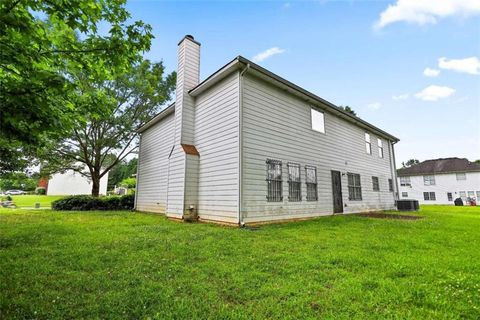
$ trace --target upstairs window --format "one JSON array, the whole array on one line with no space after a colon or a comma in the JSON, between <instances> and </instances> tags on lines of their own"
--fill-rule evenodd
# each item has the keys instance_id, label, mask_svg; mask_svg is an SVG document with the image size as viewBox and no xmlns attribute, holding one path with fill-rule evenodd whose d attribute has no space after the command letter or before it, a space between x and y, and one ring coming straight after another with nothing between
<instances>
[{"instance_id":1,"label":"upstairs window","mask_svg":"<svg viewBox=\"0 0 480 320\"><path fill-rule=\"evenodd\" d=\"M371 154L372 152L371 144L370 135L369 133L365 133L365 142L366 152L367 154Z\"/></svg>"},{"instance_id":2,"label":"upstairs window","mask_svg":"<svg viewBox=\"0 0 480 320\"><path fill-rule=\"evenodd\" d=\"M317 201L318 199L317 178L317 172L316 167L310 166L305 166L306 174L306 179L307 195L306 200L309 201Z\"/></svg>"},{"instance_id":3,"label":"upstairs window","mask_svg":"<svg viewBox=\"0 0 480 320\"><path fill-rule=\"evenodd\" d=\"M372 176L372 183L373 191L380 191L379 186L379 181L378 177Z\"/></svg>"},{"instance_id":4,"label":"upstairs window","mask_svg":"<svg viewBox=\"0 0 480 320\"><path fill-rule=\"evenodd\" d=\"M410 177L400 177L400 185L403 186L411 186L411 184Z\"/></svg>"},{"instance_id":5,"label":"upstairs window","mask_svg":"<svg viewBox=\"0 0 480 320\"><path fill-rule=\"evenodd\" d=\"M289 201L294 202L301 201L301 187L300 168L300 164L288 163L288 173L289 181L288 179L289 187Z\"/></svg>"},{"instance_id":6,"label":"upstairs window","mask_svg":"<svg viewBox=\"0 0 480 320\"><path fill-rule=\"evenodd\" d=\"M267 177L266 182L267 180L267 202L280 202L283 200L282 193L282 162L278 160L267 159L266 161Z\"/></svg>"},{"instance_id":7,"label":"upstairs window","mask_svg":"<svg viewBox=\"0 0 480 320\"><path fill-rule=\"evenodd\" d=\"M424 181L424 185L426 186L430 186L435 185L435 176L433 175L426 175L424 176L423 177Z\"/></svg>"},{"instance_id":8,"label":"upstairs window","mask_svg":"<svg viewBox=\"0 0 480 320\"><path fill-rule=\"evenodd\" d=\"M423 193L424 195L424 200L427 201L435 201L436 199L435 192L425 192Z\"/></svg>"},{"instance_id":9,"label":"upstairs window","mask_svg":"<svg viewBox=\"0 0 480 320\"><path fill-rule=\"evenodd\" d=\"M388 179L389 191L392 192L394 191L393 186L393 181L392 179Z\"/></svg>"},{"instance_id":10,"label":"upstairs window","mask_svg":"<svg viewBox=\"0 0 480 320\"><path fill-rule=\"evenodd\" d=\"M349 200L362 200L362 194L361 187L360 174L349 173L347 174L348 178L348 179Z\"/></svg>"},{"instance_id":11,"label":"upstairs window","mask_svg":"<svg viewBox=\"0 0 480 320\"><path fill-rule=\"evenodd\" d=\"M458 181L462 180L466 180L467 179L466 177L466 173L456 173L456 180Z\"/></svg>"},{"instance_id":12,"label":"upstairs window","mask_svg":"<svg viewBox=\"0 0 480 320\"><path fill-rule=\"evenodd\" d=\"M378 154L379 158L383 158L384 156L383 141L381 139L377 139L378 150Z\"/></svg>"},{"instance_id":13,"label":"upstairs window","mask_svg":"<svg viewBox=\"0 0 480 320\"><path fill-rule=\"evenodd\" d=\"M317 132L325 133L324 113L316 110L312 108L311 111L311 120L312 130L319 131Z\"/></svg>"}]
</instances>

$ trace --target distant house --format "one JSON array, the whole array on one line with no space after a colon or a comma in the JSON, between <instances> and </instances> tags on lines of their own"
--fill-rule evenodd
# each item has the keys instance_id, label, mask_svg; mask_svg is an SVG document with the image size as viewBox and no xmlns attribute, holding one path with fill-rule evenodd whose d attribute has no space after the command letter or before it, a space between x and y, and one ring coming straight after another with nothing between
<instances>
[{"instance_id":1,"label":"distant house","mask_svg":"<svg viewBox=\"0 0 480 320\"><path fill-rule=\"evenodd\" d=\"M465 204L468 198L480 199L480 165L463 158L445 158L439 159L427 160L407 168L397 170L399 190L401 199L413 199L418 200L422 204L453 204L455 199L461 197Z\"/></svg>"},{"instance_id":2,"label":"distant house","mask_svg":"<svg viewBox=\"0 0 480 320\"><path fill-rule=\"evenodd\" d=\"M39 183L39 187L45 187L47 195L87 195L91 194L92 188L92 184L90 180L84 176L72 170L69 170L64 173L57 173L52 175L50 179L41 179ZM107 193L108 173L100 180L100 195L106 195Z\"/></svg>"},{"instance_id":3,"label":"distant house","mask_svg":"<svg viewBox=\"0 0 480 320\"><path fill-rule=\"evenodd\" d=\"M396 137L242 57L238 56L200 83L200 44L189 35L178 44L178 64L175 102L139 129L140 143L135 206L137 210L162 213L169 217L179 219L192 212L196 212L201 220L235 224L244 224L316 217L318 216L395 208L396 192L394 158L394 144L399 141Z\"/></svg>"}]
</instances>

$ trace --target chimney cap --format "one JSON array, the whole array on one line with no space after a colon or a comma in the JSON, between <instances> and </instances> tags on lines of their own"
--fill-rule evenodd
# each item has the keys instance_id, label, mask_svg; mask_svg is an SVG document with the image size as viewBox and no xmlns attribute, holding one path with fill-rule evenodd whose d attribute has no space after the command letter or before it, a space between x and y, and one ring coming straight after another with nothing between
<instances>
[{"instance_id":1,"label":"chimney cap","mask_svg":"<svg viewBox=\"0 0 480 320\"><path fill-rule=\"evenodd\" d=\"M197 41L196 41L192 35L188 34L186 35L179 41L178 45L180 45L183 41L187 39L195 43L200 46L201 44Z\"/></svg>"}]
</instances>

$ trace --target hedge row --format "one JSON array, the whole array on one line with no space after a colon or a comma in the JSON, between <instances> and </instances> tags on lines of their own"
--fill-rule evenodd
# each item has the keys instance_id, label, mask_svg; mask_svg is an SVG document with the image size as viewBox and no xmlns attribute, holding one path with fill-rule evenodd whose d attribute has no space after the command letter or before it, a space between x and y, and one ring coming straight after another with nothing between
<instances>
[{"instance_id":1,"label":"hedge row","mask_svg":"<svg viewBox=\"0 0 480 320\"><path fill-rule=\"evenodd\" d=\"M52 202L52 209L55 210L78 211L99 210L132 210L134 207L134 195L127 195L119 197L115 196L109 197L95 197L84 195L78 196L69 196Z\"/></svg>"}]
</instances>

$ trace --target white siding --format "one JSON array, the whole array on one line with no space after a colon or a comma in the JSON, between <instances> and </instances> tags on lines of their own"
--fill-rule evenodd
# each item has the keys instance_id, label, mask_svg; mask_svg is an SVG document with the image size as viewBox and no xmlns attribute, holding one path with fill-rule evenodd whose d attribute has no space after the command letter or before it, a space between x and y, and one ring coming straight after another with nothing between
<instances>
[{"instance_id":1,"label":"white siding","mask_svg":"<svg viewBox=\"0 0 480 320\"><path fill-rule=\"evenodd\" d=\"M337 170L343 173L349 172L361 174L363 201L348 201L347 175L342 176L342 190L345 213L370 210L394 208L394 194L389 191L388 180L392 178L388 142L384 140L384 158L379 158L376 143L377 136L371 131L372 155L366 154L364 136L365 130L325 111L325 134L311 130L311 122L310 105L304 101L257 78L247 74L244 81L243 97L243 126L242 130L243 166L242 214L245 222L267 221L333 214L333 203L331 181L331 170ZM267 158L282 160L283 178L283 202L266 202L266 169L265 162ZM301 164L302 190L302 202L288 202L288 184L287 165L288 161ZM306 201L305 165L312 165L317 167L319 199L315 202ZM372 191L372 176L379 177L380 192Z\"/></svg>"},{"instance_id":2,"label":"white siding","mask_svg":"<svg viewBox=\"0 0 480 320\"><path fill-rule=\"evenodd\" d=\"M238 197L239 193L238 184L239 161L238 126L239 95L238 80L238 72L235 72L198 97L195 104L195 145L200 155L198 173L198 213L201 219L215 220L234 223L238 222Z\"/></svg>"},{"instance_id":3,"label":"white siding","mask_svg":"<svg viewBox=\"0 0 480 320\"><path fill-rule=\"evenodd\" d=\"M468 196L468 191L472 191L475 193L475 197L478 203L479 198L476 194L480 195L480 172L466 172L466 180L456 180L456 173L444 174L435 174L435 185L429 186L424 185L423 175L419 176L411 176L410 178L411 186L400 186L400 177L398 180L400 199L413 199L418 200L420 204L453 204L454 201L448 201L447 193L452 193L453 200L460 197L460 191L465 191ZM424 200L423 192L435 192L436 201ZM402 197L402 192L408 192L408 197Z\"/></svg>"},{"instance_id":4,"label":"white siding","mask_svg":"<svg viewBox=\"0 0 480 320\"><path fill-rule=\"evenodd\" d=\"M69 170L64 173L59 173L52 175L51 179L49 179L47 191L47 195L90 195L92 190L92 185L91 180L77 172L74 172L73 170ZM100 186L99 195L107 195L108 173L100 179Z\"/></svg>"},{"instance_id":5,"label":"white siding","mask_svg":"<svg viewBox=\"0 0 480 320\"><path fill-rule=\"evenodd\" d=\"M165 213L167 201L168 165L168 157L174 142L174 115L170 114L155 125L143 132L141 137L138 169L136 210L143 211Z\"/></svg>"}]
</instances>

